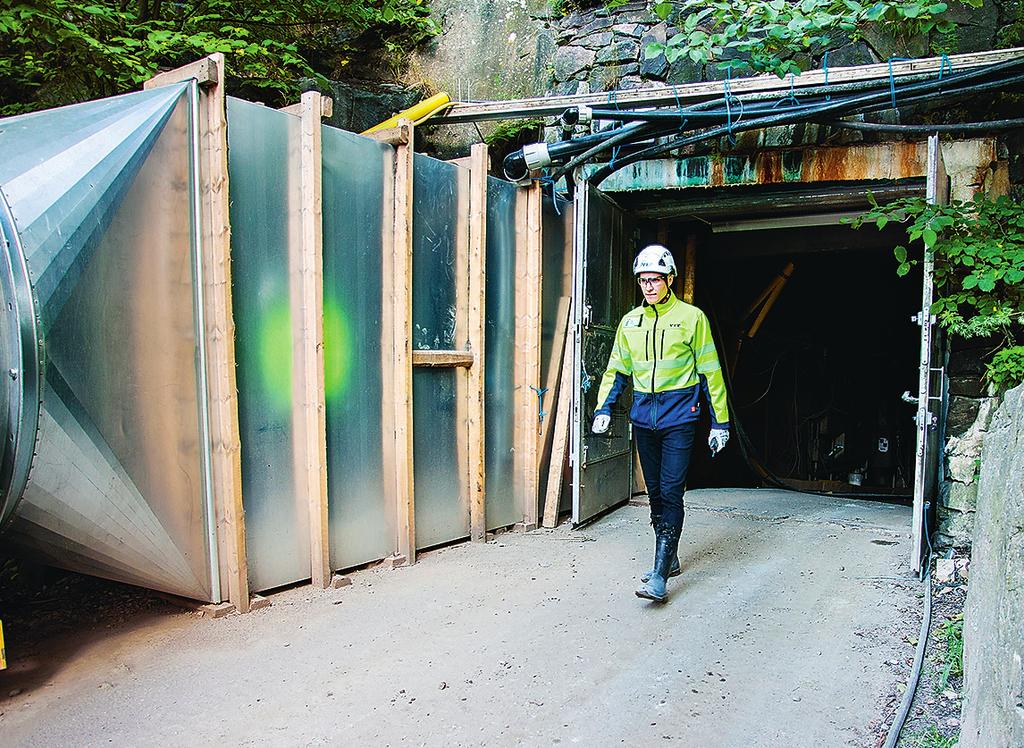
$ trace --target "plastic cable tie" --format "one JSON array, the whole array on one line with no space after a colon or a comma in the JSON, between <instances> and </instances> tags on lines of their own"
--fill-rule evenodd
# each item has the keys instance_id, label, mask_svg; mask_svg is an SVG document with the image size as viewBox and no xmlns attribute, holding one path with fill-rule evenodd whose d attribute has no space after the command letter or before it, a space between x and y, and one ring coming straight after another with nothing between
<instances>
[{"instance_id":1,"label":"plastic cable tie","mask_svg":"<svg viewBox=\"0 0 1024 748\"><path fill-rule=\"evenodd\" d=\"M830 101L831 99L830 93L828 91L829 76L828 59L829 55L829 51L825 51L823 59L824 81L824 86L826 89L825 97L825 101Z\"/></svg>"},{"instance_id":2,"label":"plastic cable tie","mask_svg":"<svg viewBox=\"0 0 1024 748\"><path fill-rule=\"evenodd\" d=\"M892 68L893 62L906 61L911 61L910 58L889 57L888 62L888 66L890 89L892 108L897 110L896 91L894 73Z\"/></svg>"},{"instance_id":3,"label":"plastic cable tie","mask_svg":"<svg viewBox=\"0 0 1024 748\"><path fill-rule=\"evenodd\" d=\"M951 61L946 53L942 53L941 58L940 67L938 77L939 81L942 81L944 71L947 67L951 75L954 71Z\"/></svg>"}]
</instances>

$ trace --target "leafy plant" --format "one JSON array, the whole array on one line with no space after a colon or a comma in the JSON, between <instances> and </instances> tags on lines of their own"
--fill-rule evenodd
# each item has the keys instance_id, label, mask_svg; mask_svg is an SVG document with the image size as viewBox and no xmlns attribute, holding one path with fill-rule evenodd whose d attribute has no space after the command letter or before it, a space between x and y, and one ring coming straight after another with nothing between
<instances>
[{"instance_id":1,"label":"leafy plant","mask_svg":"<svg viewBox=\"0 0 1024 748\"><path fill-rule=\"evenodd\" d=\"M995 386L997 392L1014 387L1024 381L1024 346L1013 346L999 351L994 355L992 360L986 367L986 379Z\"/></svg>"},{"instance_id":2,"label":"leafy plant","mask_svg":"<svg viewBox=\"0 0 1024 748\"><path fill-rule=\"evenodd\" d=\"M237 0L189 0L174 3L157 0L0 0L0 102L0 114L9 114L123 92L136 87L160 68L180 65L214 52L224 52L234 88L293 92L300 77L321 78L350 63L358 53L354 40L371 36L382 42L384 35L409 47L439 31L424 0L342 0L248 3Z\"/></svg>"},{"instance_id":3,"label":"leafy plant","mask_svg":"<svg viewBox=\"0 0 1024 748\"><path fill-rule=\"evenodd\" d=\"M920 198L906 198L880 206L871 195L872 209L849 222L854 228L874 223L880 230L893 221L905 224L909 242L923 244L925 250L934 260L935 300L931 308L944 328L965 338L1001 335L1000 348L1014 350L1024 316L1024 206L1003 196L993 200L979 194L970 201L955 201L948 205L933 205ZM1012 381L1012 373L1020 368L1020 354L1004 353L999 359L997 376L1000 382ZM894 247L898 275L905 276L921 259L911 255L906 245Z\"/></svg>"},{"instance_id":4,"label":"leafy plant","mask_svg":"<svg viewBox=\"0 0 1024 748\"><path fill-rule=\"evenodd\" d=\"M681 23L680 32L665 42L648 44L644 53L650 57L664 53L669 63L686 56L699 65L720 59L719 68L775 73L781 77L801 72L798 56L822 53L840 43L861 38L867 26L872 25L890 33L906 49L914 42L931 34L949 35L957 26L947 18L948 4L939 0L879 0L875 3L856 0L707 0L656 0L653 11L664 20L674 19ZM983 0L964 0L971 7L981 7Z\"/></svg>"}]
</instances>

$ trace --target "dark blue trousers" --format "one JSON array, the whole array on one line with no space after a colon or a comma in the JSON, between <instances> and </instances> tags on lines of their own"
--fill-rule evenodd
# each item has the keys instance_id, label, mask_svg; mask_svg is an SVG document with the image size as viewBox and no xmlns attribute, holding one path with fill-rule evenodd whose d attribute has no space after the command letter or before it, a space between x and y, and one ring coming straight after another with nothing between
<instances>
[{"instance_id":1,"label":"dark blue trousers","mask_svg":"<svg viewBox=\"0 0 1024 748\"><path fill-rule=\"evenodd\" d=\"M652 522L656 531L662 530L678 537L683 525L684 513L683 497L696 427L696 421L679 426L654 430L633 425L640 460L649 496Z\"/></svg>"}]
</instances>

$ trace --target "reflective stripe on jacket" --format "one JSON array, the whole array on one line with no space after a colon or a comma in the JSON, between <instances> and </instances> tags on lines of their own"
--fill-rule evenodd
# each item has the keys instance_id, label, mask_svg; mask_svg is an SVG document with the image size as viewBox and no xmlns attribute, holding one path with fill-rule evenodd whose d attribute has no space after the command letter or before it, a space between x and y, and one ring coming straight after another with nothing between
<instances>
[{"instance_id":1,"label":"reflective stripe on jacket","mask_svg":"<svg viewBox=\"0 0 1024 748\"><path fill-rule=\"evenodd\" d=\"M710 403L713 428L728 428L729 420L725 383L707 318L701 310L680 300L670 292L664 301L655 305L644 304L628 312L620 321L607 367L599 389L596 414L610 414L612 406L632 376L634 395L630 417L635 425L651 429L666 428L697 420L703 402Z\"/></svg>"}]
</instances>

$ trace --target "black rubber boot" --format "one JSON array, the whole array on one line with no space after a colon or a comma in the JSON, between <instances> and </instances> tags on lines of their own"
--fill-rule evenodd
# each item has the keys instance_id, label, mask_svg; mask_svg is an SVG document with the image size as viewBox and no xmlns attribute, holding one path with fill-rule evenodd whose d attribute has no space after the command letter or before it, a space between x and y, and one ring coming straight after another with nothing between
<instances>
[{"instance_id":1,"label":"black rubber boot","mask_svg":"<svg viewBox=\"0 0 1024 748\"><path fill-rule=\"evenodd\" d=\"M662 516L660 502L652 502L650 507L651 519L651 525L656 528L663 523L661 522ZM681 566L677 555L670 569L669 576L678 576L681 572ZM640 577L640 581L645 583L649 581L654 572L654 567L648 570ZM656 539L655 558L657 553L657 534Z\"/></svg>"},{"instance_id":2,"label":"black rubber boot","mask_svg":"<svg viewBox=\"0 0 1024 748\"><path fill-rule=\"evenodd\" d=\"M674 577L681 574L681 564L677 554L672 562L669 573L669 577ZM640 582L648 582L656 569L651 568L640 577ZM657 551L656 549L655 554L656 556Z\"/></svg>"},{"instance_id":3,"label":"black rubber boot","mask_svg":"<svg viewBox=\"0 0 1024 748\"><path fill-rule=\"evenodd\" d=\"M639 597L662 603L667 600L666 584L672 568L672 563L676 558L678 546L679 534L668 528L660 528L656 530L657 542L655 565L650 579L634 593Z\"/></svg>"}]
</instances>

